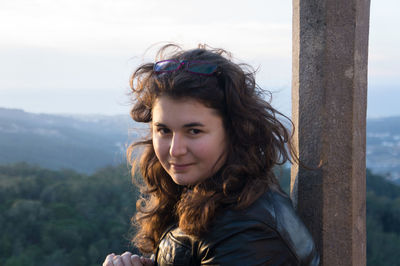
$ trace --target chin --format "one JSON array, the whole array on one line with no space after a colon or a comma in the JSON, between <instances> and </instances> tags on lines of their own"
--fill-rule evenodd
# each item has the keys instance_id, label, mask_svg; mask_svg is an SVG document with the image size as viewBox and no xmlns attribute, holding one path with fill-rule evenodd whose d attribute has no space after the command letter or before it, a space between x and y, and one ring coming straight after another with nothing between
<instances>
[{"instance_id":1,"label":"chin","mask_svg":"<svg viewBox=\"0 0 400 266\"><path fill-rule=\"evenodd\" d=\"M176 183L177 185L184 186L191 185L191 182L188 182L187 180L179 178L172 178L175 184Z\"/></svg>"},{"instance_id":2,"label":"chin","mask_svg":"<svg viewBox=\"0 0 400 266\"><path fill-rule=\"evenodd\" d=\"M189 179L187 176L179 175L171 175L173 181L178 185L185 186L189 185L193 185L197 183L197 182L194 181Z\"/></svg>"}]
</instances>

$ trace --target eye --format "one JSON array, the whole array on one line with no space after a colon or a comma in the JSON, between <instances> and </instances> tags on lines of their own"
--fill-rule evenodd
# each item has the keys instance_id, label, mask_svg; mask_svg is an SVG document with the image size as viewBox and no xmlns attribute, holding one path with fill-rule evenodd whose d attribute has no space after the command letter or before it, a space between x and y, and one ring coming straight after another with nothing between
<instances>
[{"instance_id":1,"label":"eye","mask_svg":"<svg viewBox=\"0 0 400 266\"><path fill-rule=\"evenodd\" d=\"M155 130L161 135L164 135L170 133L170 130L168 128L164 127L159 127Z\"/></svg>"},{"instance_id":2,"label":"eye","mask_svg":"<svg viewBox=\"0 0 400 266\"><path fill-rule=\"evenodd\" d=\"M189 129L189 133L192 135L196 135L201 133L202 131L200 129L192 128L193 129Z\"/></svg>"}]
</instances>

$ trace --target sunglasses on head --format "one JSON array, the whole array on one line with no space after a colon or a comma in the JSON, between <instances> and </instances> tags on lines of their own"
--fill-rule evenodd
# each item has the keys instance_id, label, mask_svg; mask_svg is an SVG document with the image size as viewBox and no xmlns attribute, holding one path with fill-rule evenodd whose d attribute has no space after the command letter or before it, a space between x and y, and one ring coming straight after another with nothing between
<instances>
[{"instance_id":1,"label":"sunglasses on head","mask_svg":"<svg viewBox=\"0 0 400 266\"><path fill-rule=\"evenodd\" d=\"M164 61L159 61L154 64L153 71L156 73L164 73L173 72L182 69L188 72L201 75L210 76L217 72L218 67L217 65L206 61L200 61L180 60L182 61L176 60L162 60Z\"/></svg>"}]
</instances>

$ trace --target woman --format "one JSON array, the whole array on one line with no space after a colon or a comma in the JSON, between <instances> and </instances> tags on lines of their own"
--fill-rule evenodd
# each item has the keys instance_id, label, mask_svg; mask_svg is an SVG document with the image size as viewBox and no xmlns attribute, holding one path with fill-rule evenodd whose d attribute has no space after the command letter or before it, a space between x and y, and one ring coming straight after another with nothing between
<instances>
[{"instance_id":1,"label":"woman","mask_svg":"<svg viewBox=\"0 0 400 266\"><path fill-rule=\"evenodd\" d=\"M184 51L173 45L167 45L160 50L158 62L141 65L134 73L131 79L131 87L136 98L131 112L133 120L150 124L150 135L148 139L131 145L126 152L131 159L134 148L145 147L139 162L139 169L144 182L143 196L137 203L137 213L134 220L139 230L132 242L145 254L153 255L154 261L127 252L120 256L112 254L108 255L103 265L226 265L318 265L319 259L311 236L292 208L290 200L281 189L273 171L273 167L285 163L293 153L288 131L276 116L281 114L263 99L264 93L255 83L254 72L246 65L233 63L228 53L220 49L209 49L205 47ZM133 161L132 174L137 170Z\"/></svg>"}]
</instances>

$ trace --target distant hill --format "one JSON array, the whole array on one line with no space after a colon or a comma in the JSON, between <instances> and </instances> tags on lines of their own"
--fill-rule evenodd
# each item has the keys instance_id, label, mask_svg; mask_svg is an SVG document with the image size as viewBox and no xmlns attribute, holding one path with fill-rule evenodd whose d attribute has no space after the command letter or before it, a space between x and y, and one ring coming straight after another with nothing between
<instances>
[{"instance_id":1,"label":"distant hill","mask_svg":"<svg viewBox=\"0 0 400 266\"><path fill-rule=\"evenodd\" d=\"M366 149L367 157L367 167L371 169L374 172L383 174L387 178L400 184L400 117L389 117L385 118L367 119L367 145Z\"/></svg>"},{"instance_id":2,"label":"distant hill","mask_svg":"<svg viewBox=\"0 0 400 266\"><path fill-rule=\"evenodd\" d=\"M132 121L128 114L111 116L97 115L86 115L78 116L66 115L32 114L19 109L12 109L0 108L0 164L4 164L24 161L52 169L70 168L83 173L92 173L97 169L106 165L116 165L125 161L125 155L126 145L138 136L133 129L137 126Z\"/></svg>"},{"instance_id":3,"label":"distant hill","mask_svg":"<svg viewBox=\"0 0 400 266\"><path fill-rule=\"evenodd\" d=\"M125 161L125 151L128 144L138 137L138 132L143 126L133 122L129 114L112 116L96 115L66 115L34 114L18 109L12 109L0 108L0 165L22 161L33 163L55 170L65 168L70 168L83 173L93 173L96 169L110 164L115 165ZM382 174L387 178L400 184L400 117L387 117L389 118L367 119L367 165L373 172Z\"/></svg>"}]
</instances>

